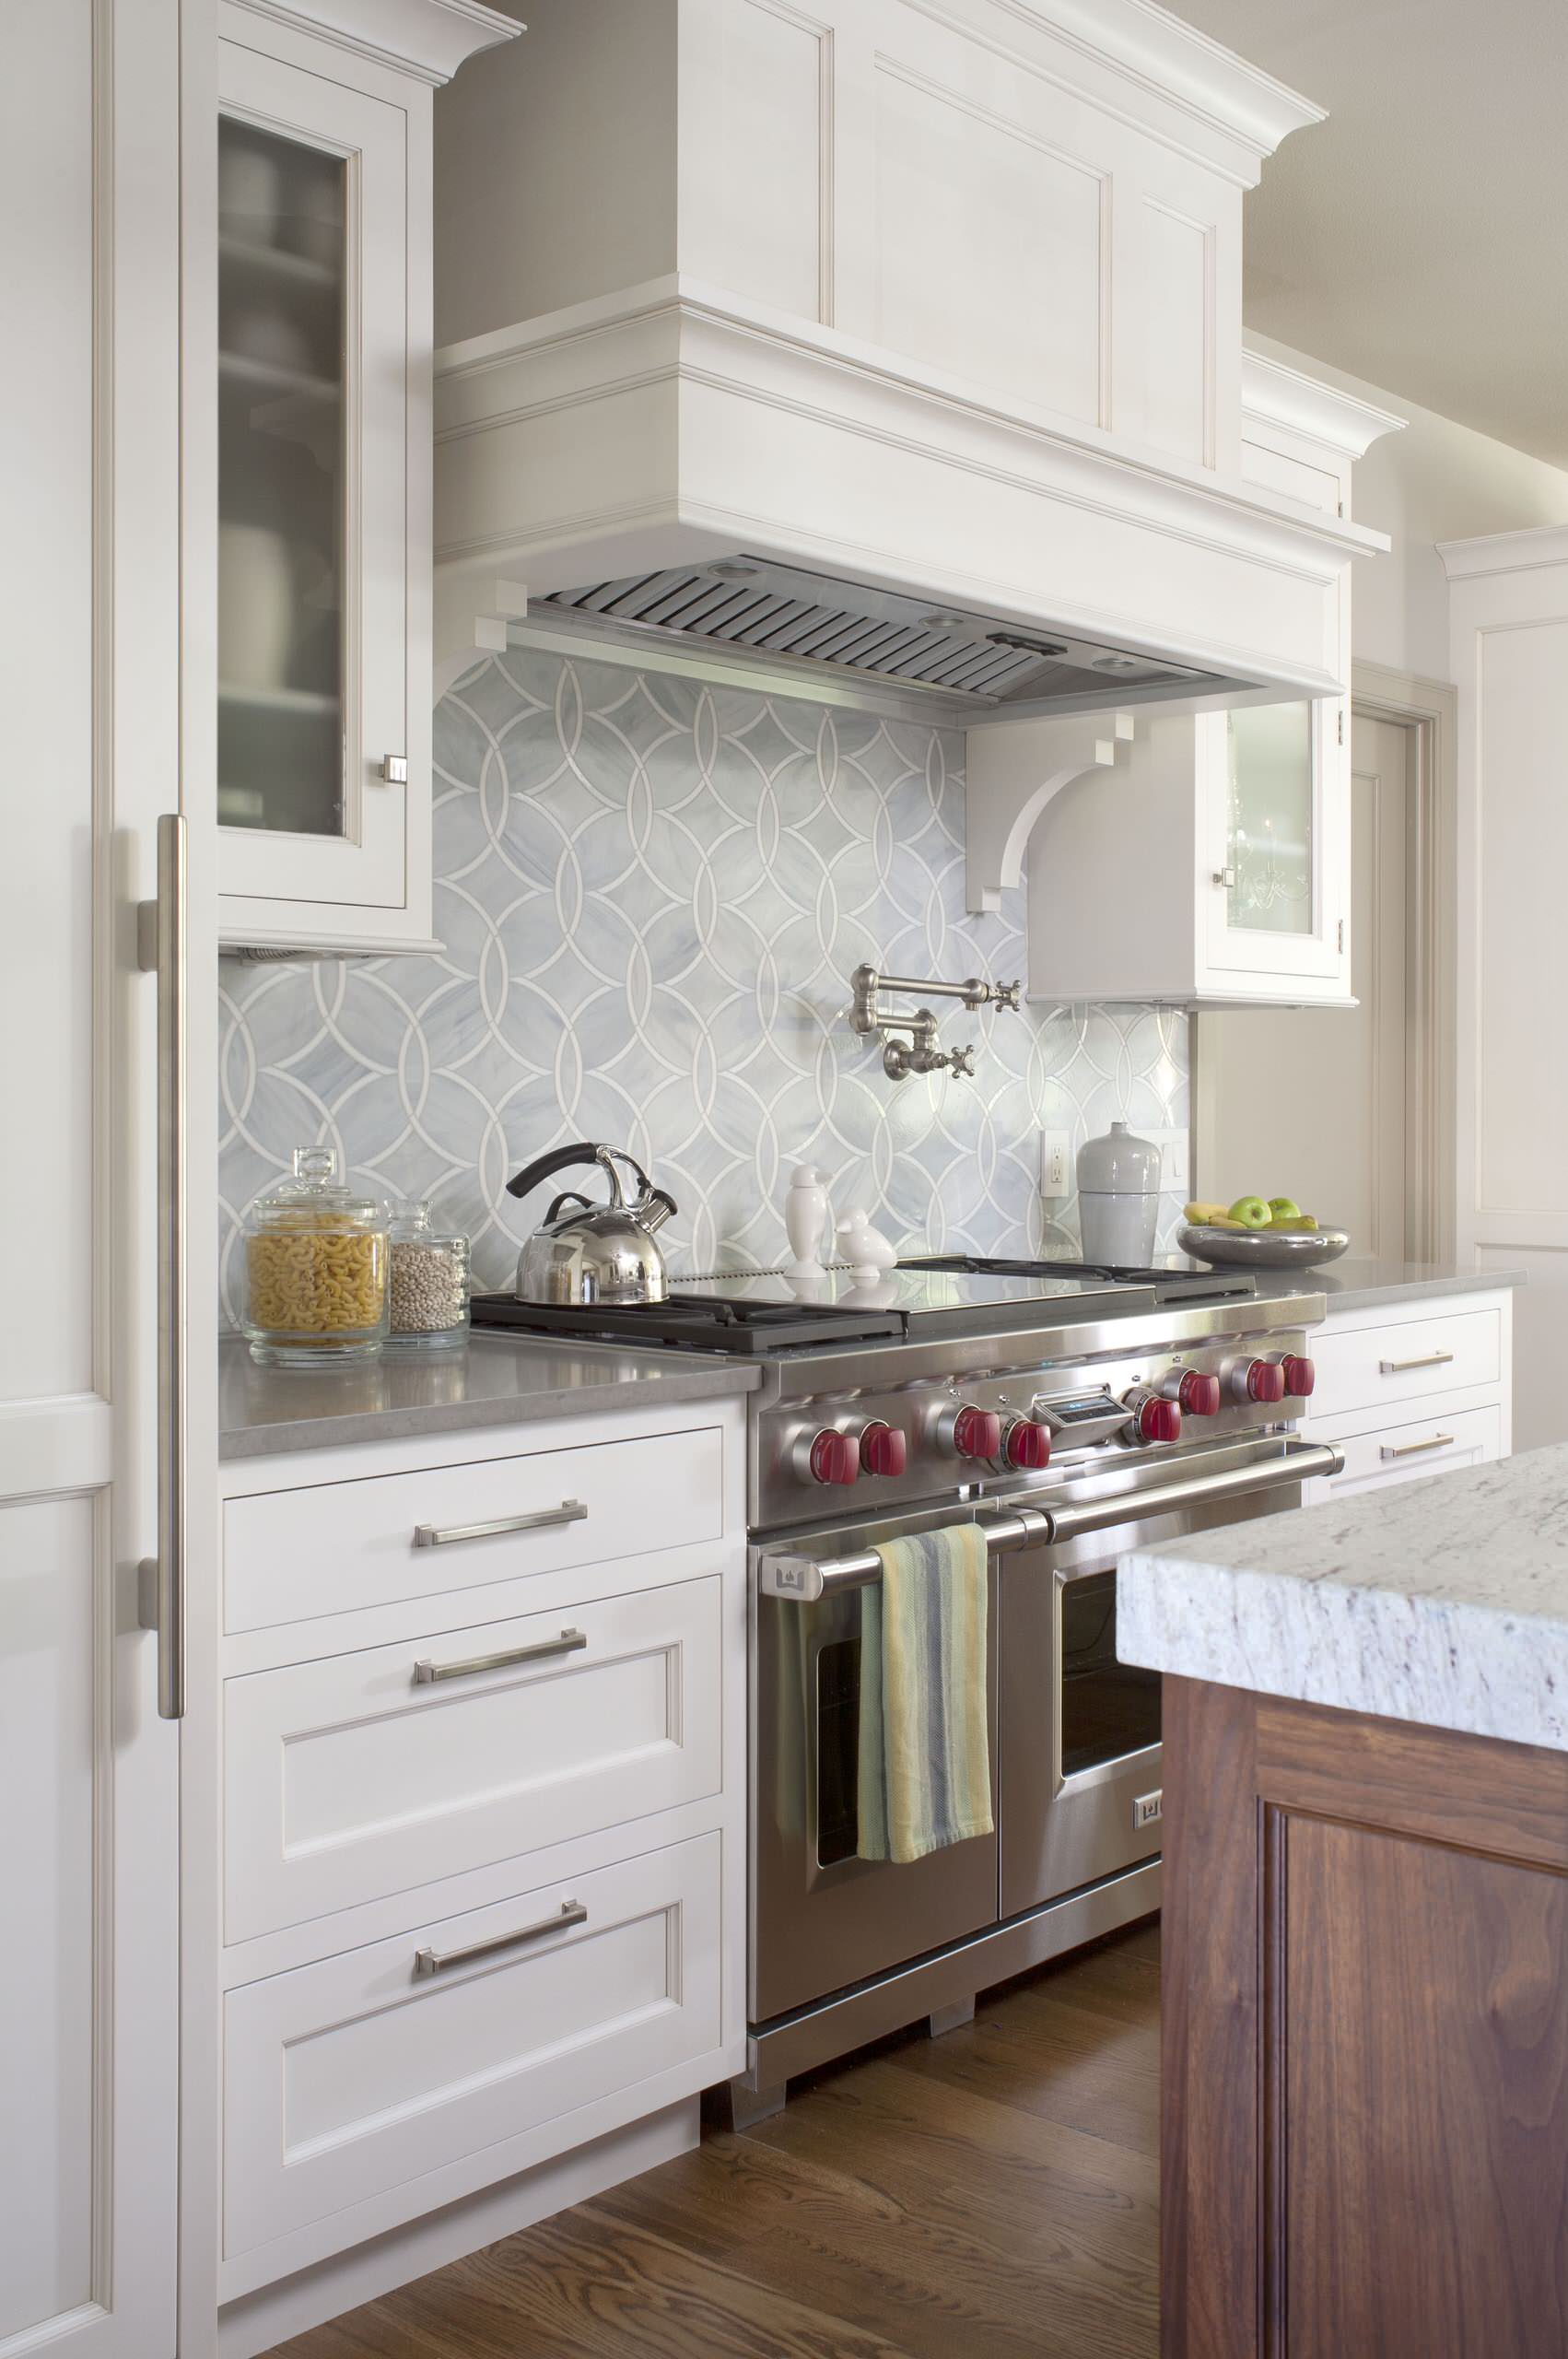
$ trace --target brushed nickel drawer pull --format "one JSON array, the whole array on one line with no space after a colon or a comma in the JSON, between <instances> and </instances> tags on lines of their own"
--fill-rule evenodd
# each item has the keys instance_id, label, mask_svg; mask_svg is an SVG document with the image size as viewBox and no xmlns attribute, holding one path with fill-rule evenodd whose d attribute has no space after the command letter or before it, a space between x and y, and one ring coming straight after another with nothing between
<instances>
[{"instance_id":1,"label":"brushed nickel drawer pull","mask_svg":"<svg viewBox=\"0 0 1568 2359\"><path fill-rule=\"evenodd\" d=\"M415 1684L433 1684L567 1654L588 1647L587 1636L576 1628L566 1628L555 1639L439 1665L427 1658L415 1661L412 1678Z\"/></svg>"},{"instance_id":2,"label":"brushed nickel drawer pull","mask_svg":"<svg viewBox=\"0 0 1568 2359\"><path fill-rule=\"evenodd\" d=\"M414 1529L414 1546L429 1547L563 1525L588 1518L588 1506L575 1499L565 1499L557 1508L462 1526L446 1527L420 1524Z\"/></svg>"},{"instance_id":3,"label":"brushed nickel drawer pull","mask_svg":"<svg viewBox=\"0 0 1568 2359\"><path fill-rule=\"evenodd\" d=\"M1400 1459L1408 1455L1418 1454L1453 1446L1456 1437L1448 1433L1441 1433L1424 1440L1396 1446L1382 1445L1379 1455L1386 1461Z\"/></svg>"},{"instance_id":4,"label":"brushed nickel drawer pull","mask_svg":"<svg viewBox=\"0 0 1568 2359\"><path fill-rule=\"evenodd\" d=\"M1456 1356L1450 1351L1439 1350L1426 1355L1403 1360L1381 1360L1380 1365L1381 1371L1385 1376L1452 1363Z\"/></svg>"},{"instance_id":5,"label":"brushed nickel drawer pull","mask_svg":"<svg viewBox=\"0 0 1568 2359\"><path fill-rule=\"evenodd\" d=\"M569 1926L588 1922L588 1909L572 1899L562 1903L557 1913L538 1922L444 1953L427 1947L415 1952L414 1971L415 1978L427 1978L499 1952L516 1944L536 1940Z\"/></svg>"}]
</instances>

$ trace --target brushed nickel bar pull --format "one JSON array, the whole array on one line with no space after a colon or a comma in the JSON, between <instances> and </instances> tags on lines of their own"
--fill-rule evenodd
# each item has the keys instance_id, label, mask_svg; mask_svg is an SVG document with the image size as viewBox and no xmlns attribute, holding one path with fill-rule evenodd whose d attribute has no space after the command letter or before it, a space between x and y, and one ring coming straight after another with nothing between
<instances>
[{"instance_id":1,"label":"brushed nickel bar pull","mask_svg":"<svg viewBox=\"0 0 1568 2359\"><path fill-rule=\"evenodd\" d=\"M1281 1457L1216 1473L1196 1475L1187 1480L1047 1511L1048 1539L1054 1544L1123 1523L1139 1523L1161 1515L1224 1499L1260 1493L1343 1470L1343 1451L1328 1444L1291 1444Z\"/></svg>"},{"instance_id":2,"label":"brushed nickel bar pull","mask_svg":"<svg viewBox=\"0 0 1568 2359\"><path fill-rule=\"evenodd\" d=\"M1438 1350L1426 1355L1403 1360L1381 1360L1380 1370L1385 1375L1408 1372L1426 1367L1450 1364L1455 1358L1454 1352Z\"/></svg>"},{"instance_id":3,"label":"brushed nickel bar pull","mask_svg":"<svg viewBox=\"0 0 1568 2359\"><path fill-rule=\"evenodd\" d=\"M1291 1442L1279 1456L1240 1467L1059 1508L1030 1507L974 1518L994 1553L1036 1543L1055 1545L1093 1532L1138 1523L1187 1508L1300 1484L1308 1478L1341 1472L1344 1453L1333 1445ZM875 1582L881 1577L881 1559L874 1550L819 1560L792 1551L764 1549L758 1557L757 1577L760 1594L800 1603L813 1603L825 1596Z\"/></svg>"},{"instance_id":4,"label":"brushed nickel bar pull","mask_svg":"<svg viewBox=\"0 0 1568 2359\"><path fill-rule=\"evenodd\" d=\"M585 1634L574 1628L567 1628L555 1639L440 1665L427 1658L415 1661L412 1678L415 1684L434 1684L568 1654L586 1648L589 1642Z\"/></svg>"},{"instance_id":5,"label":"brushed nickel bar pull","mask_svg":"<svg viewBox=\"0 0 1568 2359\"><path fill-rule=\"evenodd\" d=\"M1397 1446L1384 1445L1380 1447L1380 1457L1386 1461L1401 1459L1409 1455L1419 1454L1453 1446L1456 1437L1450 1433L1441 1433L1423 1440Z\"/></svg>"},{"instance_id":6,"label":"brushed nickel bar pull","mask_svg":"<svg viewBox=\"0 0 1568 2359\"><path fill-rule=\"evenodd\" d=\"M416 1547L431 1547L568 1524L587 1518L590 1509L584 1503L568 1498L554 1508L497 1519L468 1525L440 1528L423 1523L415 1528L412 1543Z\"/></svg>"},{"instance_id":7,"label":"brushed nickel bar pull","mask_svg":"<svg viewBox=\"0 0 1568 2359\"><path fill-rule=\"evenodd\" d=\"M157 1509L158 1554L139 1564L140 1620L158 1633L158 1712L166 1720L183 1718L186 1699L186 1561L187 1355L186 1184L187 1081L187 823L181 814L162 814L157 824L157 900L137 906L138 965L157 974L158 1097L158 1310Z\"/></svg>"},{"instance_id":8,"label":"brushed nickel bar pull","mask_svg":"<svg viewBox=\"0 0 1568 2359\"><path fill-rule=\"evenodd\" d=\"M429 1948L419 1949L415 1954L414 1971L415 1978L430 1978L445 1971L474 1962L518 1944L539 1939L567 1927L588 1922L587 1907L571 1899L562 1903L557 1914L535 1923L444 1953Z\"/></svg>"}]
</instances>

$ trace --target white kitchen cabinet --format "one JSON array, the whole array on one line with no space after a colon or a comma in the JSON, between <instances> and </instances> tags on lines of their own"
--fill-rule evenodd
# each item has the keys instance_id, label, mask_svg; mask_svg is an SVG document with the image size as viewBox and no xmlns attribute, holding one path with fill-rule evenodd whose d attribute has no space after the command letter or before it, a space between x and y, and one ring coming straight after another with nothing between
<instances>
[{"instance_id":1,"label":"white kitchen cabinet","mask_svg":"<svg viewBox=\"0 0 1568 2359\"><path fill-rule=\"evenodd\" d=\"M221 1819L223 1825L221 2071L224 2153L219 2245L220 2351L236 2359L696 2144L699 2091L744 2068L746 1629L743 1404L730 1399L566 1417L544 1424L231 1461L223 1473Z\"/></svg>"},{"instance_id":2,"label":"white kitchen cabinet","mask_svg":"<svg viewBox=\"0 0 1568 2359\"><path fill-rule=\"evenodd\" d=\"M1474 1295L1422 1298L1418 1295L1394 1304L1331 1311L1310 1345L1317 1380L1300 1430L1311 1441L1331 1442L1342 1450L1346 1461L1340 1474L1315 1479L1305 1487L1307 1504L1507 1456L1512 1447L1513 1291L1479 1285Z\"/></svg>"},{"instance_id":3,"label":"white kitchen cabinet","mask_svg":"<svg viewBox=\"0 0 1568 2359\"><path fill-rule=\"evenodd\" d=\"M366 0L305 0L287 7L224 0L219 49L217 781L221 940L231 946L368 950L427 947L431 935L430 339L431 92L467 54L521 29L486 8L418 0L376 9Z\"/></svg>"},{"instance_id":4,"label":"white kitchen cabinet","mask_svg":"<svg viewBox=\"0 0 1568 2359\"><path fill-rule=\"evenodd\" d=\"M1090 743L1094 731L1064 722L1007 724L969 734L969 791L981 808L1038 812L1028 843L1030 997L1045 1001L1152 1001L1192 1005L1348 1003L1350 993L1350 762L1348 696L1193 711L1135 711L1114 744ZM1339 518L1349 512L1352 461L1400 420L1252 354L1244 357L1242 473L1283 498ZM1349 578L1332 605L1324 664L1341 682L1351 671ZM1049 771L1058 783L1042 798L1039 781Z\"/></svg>"},{"instance_id":5,"label":"white kitchen cabinet","mask_svg":"<svg viewBox=\"0 0 1568 2359\"><path fill-rule=\"evenodd\" d=\"M175 1390L216 1327L210 1109L214 1062L211 763L182 698L181 614L204 593L212 509L198 478L182 504L181 472L204 440L181 363L203 323L201 233L187 241L181 205L206 187L190 96L207 66L201 11L162 0L9 0L0 15L0 270L10 363L0 384L0 632L6 650L7 759L0 796L0 968L7 1145L1 1184L6 1304L0 1340L0 2351L64 2359L172 2359L179 2335L181 1710L204 1661L195 1637L180 1680L183 1563L211 1555L211 1480L187 1499L176 1444L201 1468L215 1450L209 1386ZM159 1636L140 1626L138 1565L158 1553L162 1617ZM155 937L163 971L140 969L137 906L158 896ZM181 1017L189 1121L159 1050ZM210 2177L211 2147L187 2134L185 2168Z\"/></svg>"}]
</instances>

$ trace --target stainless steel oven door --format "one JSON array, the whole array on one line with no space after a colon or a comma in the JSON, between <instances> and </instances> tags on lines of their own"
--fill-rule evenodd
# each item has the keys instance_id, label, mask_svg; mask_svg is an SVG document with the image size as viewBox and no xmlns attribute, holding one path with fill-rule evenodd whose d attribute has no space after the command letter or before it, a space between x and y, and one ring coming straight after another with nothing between
<instances>
[{"instance_id":1,"label":"stainless steel oven door","mask_svg":"<svg viewBox=\"0 0 1568 2359\"><path fill-rule=\"evenodd\" d=\"M1096 1881L1160 1852L1160 1675L1118 1661L1116 1649L1116 1563L1126 1550L1300 1506L1300 1485L1277 1485L1140 1520L1132 1496L1126 1520L1060 1544L1020 1549L1000 1558L1000 1910L1004 1919ZM1245 1450L1212 1453L1214 1467L1246 1463Z\"/></svg>"},{"instance_id":2,"label":"stainless steel oven door","mask_svg":"<svg viewBox=\"0 0 1568 2359\"><path fill-rule=\"evenodd\" d=\"M857 1804L862 1589L849 1590L804 1605L755 1594L755 1579L751 1800L752 1931L748 2013L754 2025L766 2022L994 1922L997 1911L998 1846L995 1837L975 1837L905 1865L860 1860ZM989 1578L988 1690L993 1799L998 1778L998 1576L994 1562ZM813 1537L818 1554L836 1554L892 1536L895 1526ZM895 1528L904 1532L943 1520L928 1516L903 1520Z\"/></svg>"}]
</instances>

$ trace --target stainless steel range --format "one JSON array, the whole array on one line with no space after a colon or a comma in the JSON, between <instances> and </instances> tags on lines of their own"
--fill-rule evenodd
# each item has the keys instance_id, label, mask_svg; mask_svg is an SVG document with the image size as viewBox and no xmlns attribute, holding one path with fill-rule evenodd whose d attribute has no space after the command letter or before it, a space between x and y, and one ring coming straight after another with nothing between
<instances>
[{"instance_id":1,"label":"stainless steel range","mask_svg":"<svg viewBox=\"0 0 1568 2359\"><path fill-rule=\"evenodd\" d=\"M676 1285L668 1305L547 1311L492 1297L475 1319L744 1353L763 1368L749 1418L748 1511L753 1599L748 2071L731 2092L738 2115L754 2118L781 2104L788 2077L925 2014L941 2029L972 2013L976 1991L1156 1908L1160 1895L1160 1681L1116 1660L1115 1563L1125 1548L1298 1505L1305 1477L1338 1467L1337 1453L1296 1439L1291 1428L1313 1383L1306 1332L1325 1315L1322 1296L1256 1300L1249 1278L937 1257L858 1286L846 1272L792 1283L777 1273ZM996 1830L903 1865L860 1859L857 1813L861 1597L881 1571L876 1543L961 1517L979 1523L990 1543L989 1724Z\"/></svg>"}]
</instances>

